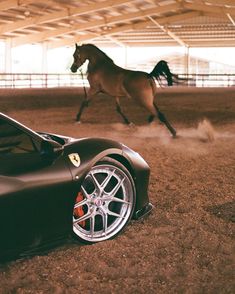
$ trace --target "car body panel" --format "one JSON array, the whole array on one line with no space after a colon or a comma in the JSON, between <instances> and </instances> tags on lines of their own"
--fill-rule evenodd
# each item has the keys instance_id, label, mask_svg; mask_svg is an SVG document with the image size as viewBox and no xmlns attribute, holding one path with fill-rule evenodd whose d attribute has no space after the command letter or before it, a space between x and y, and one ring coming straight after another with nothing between
<instances>
[{"instance_id":1,"label":"car body panel","mask_svg":"<svg viewBox=\"0 0 235 294\"><path fill-rule=\"evenodd\" d=\"M0 113L0 120L7 125L11 125L19 130L19 134L29 136L35 150L29 153L13 153L9 156L0 153L0 259L10 253L15 251L30 250L43 244L69 235L72 230L72 216L76 196L87 173L98 161L107 156L120 161L129 171L134 180L136 191L136 203L133 218L138 218L149 212L152 207L149 201L147 192L150 170L146 162L135 152L121 143L112 140L99 138L87 138L77 139L45 133L37 133L19 123ZM75 154L79 160L78 164L74 163L70 157ZM5 145L1 143L1 127L0 130L0 147Z\"/></svg>"}]
</instances>

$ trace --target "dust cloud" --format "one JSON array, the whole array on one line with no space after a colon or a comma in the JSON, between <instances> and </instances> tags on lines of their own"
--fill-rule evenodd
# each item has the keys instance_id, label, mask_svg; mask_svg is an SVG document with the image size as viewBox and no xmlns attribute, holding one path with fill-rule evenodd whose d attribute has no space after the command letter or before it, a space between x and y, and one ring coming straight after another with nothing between
<instances>
[{"instance_id":1,"label":"dust cloud","mask_svg":"<svg viewBox=\"0 0 235 294\"><path fill-rule=\"evenodd\" d=\"M140 126L132 125L128 126L120 123L112 124L111 128L116 131L121 135L126 135L134 137L143 139L148 138L158 138L166 142L170 142L173 140L169 140L169 133L165 127L165 126L157 122L154 122L148 125ZM215 130L212 124L208 119L204 119L198 123L197 127L194 128L180 129L177 130L177 137L183 139L196 139L200 141L207 142L214 142L219 135Z\"/></svg>"}]
</instances>

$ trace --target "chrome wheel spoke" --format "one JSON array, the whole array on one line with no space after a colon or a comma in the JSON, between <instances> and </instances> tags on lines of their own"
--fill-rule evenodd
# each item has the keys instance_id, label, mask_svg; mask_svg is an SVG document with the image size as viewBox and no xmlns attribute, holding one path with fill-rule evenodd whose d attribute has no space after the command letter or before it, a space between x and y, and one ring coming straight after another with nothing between
<instances>
[{"instance_id":1,"label":"chrome wheel spoke","mask_svg":"<svg viewBox=\"0 0 235 294\"><path fill-rule=\"evenodd\" d=\"M125 179L124 177L123 179L119 180L119 182L117 184L109 194L113 196L114 197L123 183Z\"/></svg>"},{"instance_id":2,"label":"chrome wheel spoke","mask_svg":"<svg viewBox=\"0 0 235 294\"><path fill-rule=\"evenodd\" d=\"M129 205L132 203L128 201L126 201L126 200L115 197L112 197L112 201L115 202L117 202Z\"/></svg>"},{"instance_id":3,"label":"chrome wheel spoke","mask_svg":"<svg viewBox=\"0 0 235 294\"><path fill-rule=\"evenodd\" d=\"M103 233L106 235L107 230L108 226L108 215L107 214L103 212L101 215L102 216L103 226Z\"/></svg>"},{"instance_id":4,"label":"chrome wheel spoke","mask_svg":"<svg viewBox=\"0 0 235 294\"><path fill-rule=\"evenodd\" d=\"M90 198L90 193L89 195L83 186L81 186L82 193L85 198Z\"/></svg>"},{"instance_id":5,"label":"chrome wheel spoke","mask_svg":"<svg viewBox=\"0 0 235 294\"><path fill-rule=\"evenodd\" d=\"M75 224L79 223L88 219L93 215L91 214L93 213L89 212L84 215L76 219L74 217L73 222Z\"/></svg>"},{"instance_id":6,"label":"chrome wheel spoke","mask_svg":"<svg viewBox=\"0 0 235 294\"><path fill-rule=\"evenodd\" d=\"M94 236L95 228L95 215L92 215L90 219L90 232L92 238Z\"/></svg>"},{"instance_id":7,"label":"chrome wheel spoke","mask_svg":"<svg viewBox=\"0 0 235 294\"><path fill-rule=\"evenodd\" d=\"M110 180L115 173L115 168L112 172L108 172L108 174L106 178L104 180L101 185L102 190L106 189L105 188L108 184Z\"/></svg>"},{"instance_id":8,"label":"chrome wheel spoke","mask_svg":"<svg viewBox=\"0 0 235 294\"><path fill-rule=\"evenodd\" d=\"M108 213L107 211L108 215L113 216L118 218L122 218L123 220L124 216L122 216L122 215L109 210L108 209Z\"/></svg>"},{"instance_id":9,"label":"chrome wheel spoke","mask_svg":"<svg viewBox=\"0 0 235 294\"><path fill-rule=\"evenodd\" d=\"M81 201L76 203L74 206L74 210L75 209L79 207L87 204L88 203L87 199L85 199Z\"/></svg>"},{"instance_id":10,"label":"chrome wheel spoke","mask_svg":"<svg viewBox=\"0 0 235 294\"><path fill-rule=\"evenodd\" d=\"M127 200L116 197L110 196L103 196L102 199L104 202L110 202L108 203L112 202L116 202L125 204L129 205L132 203L128 201Z\"/></svg>"},{"instance_id":11,"label":"chrome wheel spoke","mask_svg":"<svg viewBox=\"0 0 235 294\"><path fill-rule=\"evenodd\" d=\"M97 190L98 188L98 191L101 191L101 187L94 174L96 173L90 172L90 175Z\"/></svg>"}]
</instances>

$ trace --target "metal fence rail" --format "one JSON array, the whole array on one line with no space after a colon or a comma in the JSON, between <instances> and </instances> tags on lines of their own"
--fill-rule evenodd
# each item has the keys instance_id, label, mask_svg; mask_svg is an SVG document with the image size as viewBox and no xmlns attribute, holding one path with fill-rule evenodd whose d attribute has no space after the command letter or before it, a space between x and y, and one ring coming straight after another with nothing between
<instances>
[{"instance_id":1,"label":"metal fence rail","mask_svg":"<svg viewBox=\"0 0 235 294\"><path fill-rule=\"evenodd\" d=\"M179 78L182 78L183 84L188 85L186 86L205 87L228 87L235 86L235 74L178 74ZM181 85L181 83L178 84Z\"/></svg>"},{"instance_id":2,"label":"metal fence rail","mask_svg":"<svg viewBox=\"0 0 235 294\"><path fill-rule=\"evenodd\" d=\"M44 73L40 74L30 73L0 73L0 88L40 88L63 87L76 87L89 86L88 82L85 76L83 81L81 74L50 74ZM177 85L200 87L228 87L235 86L235 74L178 74L181 82Z\"/></svg>"},{"instance_id":3,"label":"metal fence rail","mask_svg":"<svg viewBox=\"0 0 235 294\"><path fill-rule=\"evenodd\" d=\"M50 74L44 73L46 74L24 73L0 73L0 88L40 88L63 87L77 87L85 85L88 86L88 82L86 78L83 80L80 74Z\"/></svg>"}]
</instances>

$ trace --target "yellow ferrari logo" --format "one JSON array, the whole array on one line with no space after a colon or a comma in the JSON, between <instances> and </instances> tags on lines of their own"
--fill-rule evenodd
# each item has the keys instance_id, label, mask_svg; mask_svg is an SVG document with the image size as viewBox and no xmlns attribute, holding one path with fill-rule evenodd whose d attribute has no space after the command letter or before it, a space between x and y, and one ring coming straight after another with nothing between
<instances>
[{"instance_id":1,"label":"yellow ferrari logo","mask_svg":"<svg viewBox=\"0 0 235 294\"><path fill-rule=\"evenodd\" d=\"M68 156L70 160L74 166L79 167L80 165L80 161L81 163L79 155L77 154L79 153L72 153L68 155Z\"/></svg>"}]
</instances>

